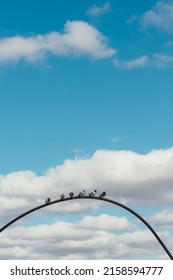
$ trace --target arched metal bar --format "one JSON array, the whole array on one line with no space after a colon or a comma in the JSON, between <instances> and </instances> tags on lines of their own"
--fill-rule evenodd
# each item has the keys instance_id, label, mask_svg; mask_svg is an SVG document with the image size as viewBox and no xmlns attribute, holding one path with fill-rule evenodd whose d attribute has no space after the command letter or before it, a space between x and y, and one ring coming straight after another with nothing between
<instances>
[{"instance_id":1,"label":"arched metal bar","mask_svg":"<svg viewBox=\"0 0 173 280\"><path fill-rule=\"evenodd\" d=\"M8 227L20 219L42 208L47 207L54 204L71 200L78 199L92 199L104 201L118 206L125 209L126 210L131 213L135 216L140 220L143 221L141 222L147 226L147 227L153 234L165 251L171 260L173 260L173 256L161 239L154 229L152 227L143 217L133 210L125 205L121 203L111 199L103 197L95 196L91 197L86 195L87 196L82 197L76 196L71 197L67 197L63 199L54 200L47 204L43 204L29 210L25 212L13 219L2 227L0 230L0 233L6 229Z\"/></svg>"}]
</instances>

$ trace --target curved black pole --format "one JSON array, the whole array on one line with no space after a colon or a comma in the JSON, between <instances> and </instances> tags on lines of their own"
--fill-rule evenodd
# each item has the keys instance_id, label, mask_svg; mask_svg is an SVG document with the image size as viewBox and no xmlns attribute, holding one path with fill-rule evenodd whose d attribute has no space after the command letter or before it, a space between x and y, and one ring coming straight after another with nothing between
<instances>
[{"instance_id":1,"label":"curved black pole","mask_svg":"<svg viewBox=\"0 0 173 280\"><path fill-rule=\"evenodd\" d=\"M54 204L66 201L77 199L94 199L104 201L120 206L120 207L125 209L134 215L144 223L153 234L165 251L171 260L173 260L173 256L161 239L156 232L146 220L136 212L130 208L121 203L114 200L103 197L96 196L90 197L92 196L86 196L82 197L76 196L72 196L74 197L69 197L62 199L54 200L47 204L43 204L29 210L18 216L6 224L1 228L0 229L0 233L3 231L12 224L16 222L18 220L31 213L36 211L40 209L51 205Z\"/></svg>"}]
</instances>

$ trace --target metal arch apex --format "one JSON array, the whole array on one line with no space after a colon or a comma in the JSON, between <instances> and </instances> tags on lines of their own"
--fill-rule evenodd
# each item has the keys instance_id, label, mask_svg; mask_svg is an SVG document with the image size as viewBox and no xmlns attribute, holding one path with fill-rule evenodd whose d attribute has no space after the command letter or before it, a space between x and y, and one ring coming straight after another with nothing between
<instances>
[{"instance_id":1,"label":"metal arch apex","mask_svg":"<svg viewBox=\"0 0 173 280\"><path fill-rule=\"evenodd\" d=\"M80 196L66 197L63 199L59 199L51 201L47 204L45 203L31 209L25 212L13 219L2 227L0 229L0 233L3 231L18 220L42 208L50 206L50 205L58 203L63 202L70 200L81 199L92 199L104 201L121 207L122 208L123 208L131 213L143 222L153 234L165 251L171 260L173 260L173 256L161 239L156 232L152 227L143 217L133 210L125 205L121 203L114 200L110 199L106 197L92 196L86 195L80 197Z\"/></svg>"}]
</instances>

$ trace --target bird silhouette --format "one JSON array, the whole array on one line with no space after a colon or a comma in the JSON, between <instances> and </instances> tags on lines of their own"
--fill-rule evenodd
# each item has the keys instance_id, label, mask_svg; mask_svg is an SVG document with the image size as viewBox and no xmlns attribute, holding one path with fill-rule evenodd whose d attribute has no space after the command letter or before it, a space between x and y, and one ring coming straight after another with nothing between
<instances>
[{"instance_id":1,"label":"bird silhouette","mask_svg":"<svg viewBox=\"0 0 173 280\"><path fill-rule=\"evenodd\" d=\"M49 204L51 200L49 197L45 200L45 204Z\"/></svg>"},{"instance_id":2,"label":"bird silhouette","mask_svg":"<svg viewBox=\"0 0 173 280\"><path fill-rule=\"evenodd\" d=\"M74 194L75 193L71 192L69 194L70 198L73 198Z\"/></svg>"},{"instance_id":3,"label":"bird silhouette","mask_svg":"<svg viewBox=\"0 0 173 280\"><path fill-rule=\"evenodd\" d=\"M97 192L97 190L95 190L89 193L90 198L91 197L95 196Z\"/></svg>"},{"instance_id":4,"label":"bird silhouette","mask_svg":"<svg viewBox=\"0 0 173 280\"><path fill-rule=\"evenodd\" d=\"M86 193L84 189L83 191L81 191L78 196L78 197L82 197L85 196Z\"/></svg>"},{"instance_id":5,"label":"bird silhouette","mask_svg":"<svg viewBox=\"0 0 173 280\"><path fill-rule=\"evenodd\" d=\"M65 197L64 193L60 195L61 200L63 200Z\"/></svg>"},{"instance_id":6,"label":"bird silhouette","mask_svg":"<svg viewBox=\"0 0 173 280\"><path fill-rule=\"evenodd\" d=\"M102 198L105 196L106 196L106 192L104 192L106 191L102 192L102 195L101 193L99 197Z\"/></svg>"}]
</instances>

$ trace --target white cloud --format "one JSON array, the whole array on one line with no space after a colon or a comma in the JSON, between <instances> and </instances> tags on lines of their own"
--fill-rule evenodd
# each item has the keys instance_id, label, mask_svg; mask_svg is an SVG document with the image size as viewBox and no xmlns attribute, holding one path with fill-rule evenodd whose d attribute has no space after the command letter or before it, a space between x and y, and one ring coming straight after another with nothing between
<instances>
[{"instance_id":1,"label":"white cloud","mask_svg":"<svg viewBox=\"0 0 173 280\"><path fill-rule=\"evenodd\" d=\"M103 214L98 217L99 216L85 216L81 222L80 222L79 226L81 226L84 228L95 230L104 230L117 231L128 230L132 229L133 226L132 225L128 220L126 217L120 217L110 216L106 214Z\"/></svg>"},{"instance_id":2,"label":"white cloud","mask_svg":"<svg viewBox=\"0 0 173 280\"><path fill-rule=\"evenodd\" d=\"M154 54L153 57L152 64L159 68L172 67L173 67L173 56L162 54Z\"/></svg>"},{"instance_id":3,"label":"white cloud","mask_svg":"<svg viewBox=\"0 0 173 280\"><path fill-rule=\"evenodd\" d=\"M148 57L144 55L140 57L133 60L128 60L130 61L125 60L113 59L113 62L116 67L121 68L127 69L131 69L139 67L143 67L147 65L148 65L149 61Z\"/></svg>"},{"instance_id":4,"label":"white cloud","mask_svg":"<svg viewBox=\"0 0 173 280\"><path fill-rule=\"evenodd\" d=\"M67 160L61 165L54 168L50 168L43 176L38 176L30 171L23 171L0 176L0 185L1 195L0 199L1 211L1 226L10 220L23 212L44 202L46 197L50 196L53 199L57 199L63 191L66 195L72 190L76 195L84 188L87 193L93 189L98 188L98 194L105 190L108 197L127 204L134 209L136 206L159 206L173 203L173 176L172 172L173 168L173 148L165 150L155 150L143 155L131 151L101 150L96 151L91 157L85 158L77 158L73 160ZM138 227L142 224L135 218L132 222L123 216L121 217L113 216L113 209L110 215L104 213L102 201L88 200L72 200L48 207L33 216L37 223L31 226L32 220L27 225L27 220L23 219L26 223L17 222L7 230L2 232L0 242L1 249L0 254L0 259L52 259L113 259L130 258L137 259L150 258L167 259L167 256L153 236L148 230L142 230ZM169 229L168 225L172 222L172 211L166 210L155 215L152 219L157 226L164 226ZM171 251L173 250L173 245L171 236L166 232L158 232L159 235ZM73 217L72 221L62 221L62 212L71 215L81 213L77 218ZM91 216L90 210L97 211L99 207L99 214L103 209L103 213L96 216ZM49 224L45 224L46 217L50 218ZM52 221L50 213L56 213Z\"/></svg>"},{"instance_id":5,"label":"white cloud","mask_svg":"<svg viewBox=\"0 0 173 280\"><path fill-rule=\"evenodd\" d=\"M127 20L127 24L130 24L137 20L139 18L135 15L131 15L129 19Z\"/></svg>"},{"instance_id":6,"label":"white cloud","mask_svg":"<svg viewBox=\"0 0 173 280\"><path fill-rule=\"evenodd\" d=\"M130 151L102 150L98 150L89 158L77 158L73 160L67 160L61 165L50 169L42 176L38 176L30 171L22 171L0 176L0 186L1 194L0 198L1 210L0 214L1 218L1 225L7 221L23 212L40 204L44 203L45 199L49 197L53 200L59 198L61 193L65 193L66 197L72 190L76 195L84 188L88 194L92 189L98 189L98 194L103 191L107 191L107 196L111 198L132 206L132 209L136 205L147 205L173 204L173 176L172 172L173 168L173 148L165 150L154 150L147 154L143 155ZM90 210L96 210L102 206L101 202L82 200L74 200L69 203L63 202L63 213L85 213ZM45 208L46 213L48 211L62 213L62 203Z\"/></svg>"},{"instance_id":7,"label":"white cloud","mask_svg":"<svg viewBox=\"0 0 173 280\"><path fill-rule=\"evenodd\" d=\"M148 66L153 66L159 68L164 68L173 67L173 56L168 55L164 54L159 54L155 53L157 54L152 54L150 57L145 55L143 55L140 57L133 60L120 60L115 58L112 60L115 66L115 67L130 70L130 69L141 68Z\"/></svg>"},{"instance_id":8,"label":"white cloud","mask_svg":"<svg viewBox=\"0 0 173 280\"><path fill-rule=\"evenodd\" d=\"M173 229L173 212L172 210L164 209L164 210L158 213L153 216L153 220L156 224L157 225L162 226L166 228L170 228L172 227Z\"/></svg>"},{"instance_id":9,"label":"white cloud","mask_svg":"<svg viewBox=\"0 0 173 280\"><path fill-rule=\"evenodd\" d=\"M85 13L89 16L96 17L103 14L107 12L110 12L111 10L111 6L109 2L106 2L103 6L99 6L99 7L95 5L94 5L88 9L89 10Z\"/></svg>"},{"instance_id":10,"label":"white cloud","mask_svg":"<svg viewBox=\"0 0 173 280\"><path fill-rule=\"evenodd\" d=\"M0 63L18 62L23 59L29 62L39 61L44 59L47 54L51 54L59 56L72 56L76 57L87 56L93 59L98 59L105 58L113 56L116 52L116 50L108 47L107 38L102 35L95 27L86 22L80 21L67 21L64 28L64 32L51 32L47 34L43 35L37 35L29 37L23 37L19 35L14 37L10 37L2 39L0 39Z\"/></svg>"},{"instance_id":11,"label":"white cloud","mask_svg":"<svg viewBox=\"0 0 173 280\"><path fill-rule=\"evenodd\" d=\"M81 221L75 222L73 223L60 221L50 225L44 224L35 226L25 227L22 226L14 227L4 233L0 240L1 251L0 252L0 259L115 259L127 258L135 259L142 258L152 259L153 255L158 257L160 255L165 258L168 258L161 247L150 231L146 230L141 230L137 229L132 232L124 232L120 235L115 233L119 228L118 224L111 228L110 219L113 219L117 221L122 221L122 218L105 216L105 218L110 221L107 223L108 229L101 227L96 229L94 224L89 222L89 229L88 226L88 219L85 218ZM165 237L167 244L172 245L170 237L168 234L158 233L162 236L162 240ZM97 218L103 220L103 216L102 215ZM109 229L115 230L115 232L109 232Z\"/></svg>"},{"instance_id":12,"label":"white cloud","mask_svg":"<svg viewBox=\"0 0 173 280\"><path fill-rule=\"evenodd\" d=\"M167 32L173 32L173 3L168 1L169 2L163 1L158 1L154 7L150 10L145 12L140 18L140 23L143 28L152 27L154 27L163 30Z\"/></svg>"},{"instance_id":13,"label":"white cloud","mask_svg":"<svg viewBox=\"0 0 173 280\"><path fill-rule=\"evenodd\" d=\"M114 136L116 137L110 137L109 139L111 143L116 143L122 140L120 139L122 138L118 137Z\"/></svg>"},{"instance_id":14,"label":"white cloud","mask_svg":"<svg viewBox=\"0 0 173 280\"><path fill-rule=\"evenodd\" d=\"M120 142L123 142L127 140L127 137L125 136L110 136L112 137L108 137L109 142L113 144Z\"/></svg>"}]
</instances>

